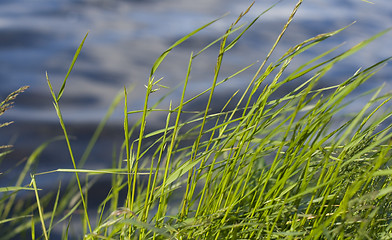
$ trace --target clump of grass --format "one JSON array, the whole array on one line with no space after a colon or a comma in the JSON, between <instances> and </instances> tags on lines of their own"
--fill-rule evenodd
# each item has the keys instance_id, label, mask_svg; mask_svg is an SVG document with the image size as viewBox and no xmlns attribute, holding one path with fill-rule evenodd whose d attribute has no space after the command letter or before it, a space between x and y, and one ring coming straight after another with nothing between
<instances>
[{"instance_id":1,"label":"clump of grass","mask_svg":"<svg viewBox=\"0 0 392 240\"><path fill-rule=\"evenodd\" d=\"M391 93L381 94L382 87L364 93L371 98L360 111L341 124L333 122L349 104L348 98L353 91L369 79L390 59L386 59L364 69L360 69L338 85L317 89L319 80L337 64L387 32L382 32L344 51L338 52L338 47L328 50L304 63L289 74L287 69L296 57L344 29L318 35L294 46L274 62L269 63L270 57L287 29L302 1L299 1L270 51L254 74L245 91L236 93L228 97L225 105L217 114L209 111L216 88L245 71L249 71L253 63L225 78L221 78L220 71L225 55L241 38L263 13L247 25L239 25L242 17L247 13L248 9L227 29L226 33L197 53L190 53L188 68L185 74L182 95L177 106L170 104L166 117L165 127L155 132L146 132L149 115L158 109L159 102L151 105L149 97L160 85L163 79L156 79L156 70L171 50L212 23L207 24L177 41L157 59L151 70L143 110L130 112L127 107L127 88L117 97L111 109L124 97L124 142L113 168L98 170L83 169L74 158L59 103L66 84L67 77L57 95L52 88L48 77L48 83L70 153L73 169L58 169L57 172L74 172L78 190L70 188L64 197L57 195L53 210L46 212L42 209L35 179L37 175L32 175L32 185L35 190L43 236L48 240L52 227L65 220L70 221L81 208L85 239L327 239L364 238L387 239L391 237L391 163L391 125L386 122L392 113L383 110L385 105L392 97ZM196 96L187 99L186 91L192 71L192 64L202 52L214 44L220 44L211 87ZM97 210L97 220L95 225L91 220L88 202L89 175L112 174L112 187L107 196ZM205 109L199 112L186 112L186 106L204 95L208 99ZM277 99L272 95L291 82L297 82L297 87L287 94ZM128 115L142 112L140 120L131 127L128 122ZM83 45L84 39L73 59L68 76ZM137 129L140 134L136 140L130 140ZM69 235L69 223L64 231L64 239ZM120 199L120 191L126 191L126 199ZM80 179L79 174L86 175L85 185ZM235 100L235 108L227 108ZM82 159L87 159L90 147ZM105 122L97 130L97 137ZM54 218L62 218L54 224ZM32 226L38 221L33 219ZM183 118L192 114L191 118Z\"/></svg>"}]
</instances>

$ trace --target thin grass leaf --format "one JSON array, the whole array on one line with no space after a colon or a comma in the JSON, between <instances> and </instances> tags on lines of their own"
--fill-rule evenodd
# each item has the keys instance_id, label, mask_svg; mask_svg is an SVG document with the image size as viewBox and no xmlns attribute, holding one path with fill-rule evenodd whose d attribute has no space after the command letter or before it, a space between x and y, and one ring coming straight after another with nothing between
<instances>
[{"instance_id":1,"label":"thin grass leaf","mask_svg":"<svg viewBox=\"0 0 392 240\"><path fill-rule=\"evenodd\" d=\"M88 32L87 32L81 43L78 48L74 55L73 59L71 63L67 73L65 77L62 85L56 98L57 102L59 101L64 91L67 80L71 72L78 57L86 39L88 35Z\"/></svg>"},{"instance_id":2,"label":"thin grass leaf","mask_svg":"<svg viewBox=\"0 0 392 240\"><path fill-rule=\"evenodd\" d=\"M46 240L48 240L49 239L44 220L44 216L38 193L38 190L36 185L35 176L33 175L31 175L31 183L35 192L36 199L39 213L39 215L41 223L43 234Z\"/></svg>"},{"instance_id":3,"label":"thin grass leaf","mask_svg":"<svg viewBox=\"0 0 392 240\"><path fill-rule=\"evenodd\" d=\"M13 192L23 190L34 190L34 188L26 187L8 186L10 187L0 187L0 192Z\"/></svg>"},{"instance_id":4,"label":"thin grass leaf","mask_svg":"<svg viewBox=\"0 0 392 240\"><path fill-rule=\"evenodd\" d=\"M210 22L195 30L178 40L173 44L164 52L158 58L153 65L150 75L152 77L156 71L159 66L165 58L175 47L179 45L183 42L189 38L202 30L207 27L224 17L225 15L221 16L223 17L214 20Z\"/></svg>"}]
</instances>

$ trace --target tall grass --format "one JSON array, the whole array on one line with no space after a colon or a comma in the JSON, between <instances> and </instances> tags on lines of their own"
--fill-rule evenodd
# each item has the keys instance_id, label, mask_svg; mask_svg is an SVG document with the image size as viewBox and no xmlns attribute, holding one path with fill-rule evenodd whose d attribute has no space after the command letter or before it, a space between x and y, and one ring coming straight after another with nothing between
<instances>
[{"instance_id":1,"label":"tall grass","mask_svg":"<svg viewBox=\"0 0 392 240\"><path fill-rule=\"evenodd\" d=\"M228 98L220 112L210 112L215 89L221 85L230 83L230 79L251 69L252 63L232 75L222 79L220 73L226 52L235 46L244 34L264 13L245 26L239 23L249 9L242 13L223 35L197 53L190 53L188 67L185 74L181 98L166 110L158 108L159 102L151 104L149 96L161 88L163 79L156 79L156 70L174 48L215 21L209 23L183 37L166 50L154 63L146 87L144 107L139 111L130 111L127 106L128 88L118 95L108 112L109 116L120 101L124 99L124 140L121 151L114 159L113 168L97 170L83 169L83 165L108 117L100 124L80 163L74 157L66 126L62 118L60 105L67 78L79 54L87 35L77 51L60 91L56 94L48 77L48 83L68 148L73 169L56 169L55 172L69 172L75 175L75 180L64 193L58 191L52 207L41 208L47 200L40 198L35 180L40 174L32 175L31 189L35 189L36 203L28 210L39 216L31 217L30 234L35 239L35 224L41 223L42 238L49 239L52 229L66 221L62 238L67 239L70 234L70 223L81 214L84 239L342 239L350 238L367 239L388 239L392 237L391 196L391 126L387 121L392 113L385 110L392 95L382 93L382 86L364 93L361 97L368 96L368 102L361 110L350 117L343 118L352 92L369 79L391 59L386 59L352 73L351 77L334 86L319 88L318 84L333 67L388 31L384 31L344 51L336 47L308 60L292 72L286 71L295 58L346 28L318 35L294 46L274 62L269 61L271 56L290 24L302 2L299 1L275 42L243 92L238 91ZM211 87L191 98L185 98L194 60L214 44L219 44ZM91 185L91 175L112 174L112 185L107 197L96 210L88 206L88 190ZM154 111L166 112L165 127L154 132L146 132L149 115ZM208 100L203 111L188 111L190 103L205 96ZM274 98L275 94L292 81L298 86L283 97ZM140 119L135 125L129 125L128 116L136 113L143 113ZM91 217L92 210L97 211L95 224ZM17 216L12 216L4 221L16 221ZM135 141L130 139L136 132L140 133ZM126 191L126 197L122 200L120 193ZM9 197L1 201L14 203Z\"/></svg>"}]
</instances>

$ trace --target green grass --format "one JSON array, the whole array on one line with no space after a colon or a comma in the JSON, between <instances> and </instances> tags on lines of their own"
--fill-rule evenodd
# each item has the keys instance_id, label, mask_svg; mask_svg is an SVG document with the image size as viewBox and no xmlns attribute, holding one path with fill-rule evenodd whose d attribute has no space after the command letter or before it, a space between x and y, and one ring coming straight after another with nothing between
<instances>
[{"instance_id":1,"label":"green grass","mask_svg":"<svg viewBox=\"0 0 392 240\"><path fill-rule=\"evenodd\" d=\"M347 27L316 36L294 46L274 62L270 58L303 1L299 1L270 51L257 69L245 90L227 97L225 106L218 112L209 112L216 87L229 83L231 79L259 63L251 63L238 72L222 79L220 72L226 54L264 13L248 24L239 24L249 8L227 29L226 33L197 53L190 53L188 67L185 72L181 98L165 110L158 107L167 95L156 103L149 103L151 93L158 94L164 80L156 79L155 72L171 50L192 36L215 22L211 22L183 37L166 50L154 63L147 83L144 107L141 111L130 111L127 106L128 88L120 92L97 129L82 158L75 159L60 108L61 98L66 86L68 76L83 46L86 36L77 51L61 88L57 94L47 75L47 80L68 148L73 168L53 170L75 176L65 191L60 191L41 197L35 179L46 173L31 174L31 185L20 186L30 166L51 141L46 142L30 156L16 186L0 189L7 194L2 195L0 211L2 218L0 225L5 240L19 235L34 239L49 239L55 226L63 226L63 239L190 239L390 239L392 235L392 208L391 203L392 181L391 160L392 134L387 120L392 115L387 106L392 94L381 92L382 86L354 98L352 92L369 79L390 60L389 58L358 70L338 85L318 89L318 82L336 65L388 31L384 31L344 51L336 47L308 60L292 72L286 70L296 57L342 31ZM113 167L109 169L83 169L84 165L108 118L123 99L124 101L124 140L120 153L113 155ZM211 87L189 99L186 93L192 70L192 64L203 51L215 44L219 44ZM88 206L88 191L97 176L109 173L112 177L111 189L97 210ZM146 132L149 115L154 111L166 112L165 127L154 132ZM367 105L353 115L346 115L348 105L362 97L368 99ZM36 201L16 202L16 192L33 189ZM203 111L188 111L187 105L202 97L209 99ZM276 99L274 93L294 82L297 87L287 94ZM73 233L71 222L81 218L83 233ZM137 123L129 125L128 116L141 112L141 117ZM140 133L135 141L130 139L136 132ZM120 192L126 192L126 199L121 199Z\"/></svg>"}]
</instances>

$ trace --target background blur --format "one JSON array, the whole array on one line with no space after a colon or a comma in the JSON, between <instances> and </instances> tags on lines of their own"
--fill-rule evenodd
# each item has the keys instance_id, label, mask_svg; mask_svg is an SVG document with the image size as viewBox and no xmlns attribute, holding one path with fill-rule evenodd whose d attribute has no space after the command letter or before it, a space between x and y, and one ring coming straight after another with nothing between
<instances>
[{"instance_id":1,"label":"background blur","mask_svg":"<svg viewBox=\"0 0 392 240\"><path fill-rule=\"evenodd\" d=\"M24 85L29 85L30 89L18 97L14 108L8 111L1 117L0 122L11 120L16 121L13 125L0 129L0 144L13 144L15 151L5 159L0 167L0 172L5 172L29 155L32 151L45 141L62 134L44 75L47 71L57 93L76 50L86 33L90 32L72 73L69 78L61 104L64 118L71 135L75 136L73 142L76 158L80 157L95 128L104 115L116 93L125 86L129 86L129 110L141 109L144 100L145 84L155 59L175 41L201 26L229 12L230 14L196 35L173 51L158 70L157 78L164 77L163 85L174 86L183 81L191 51L198 51L224 33L226 29L252 2L247 0L200 0L196 1L178 0L120 0L116 1L96 0L67 0L57 1L35 0L1 0L0 5L0 99L4 98L11 92ZM315 0L309 1L305 0L272 58L272 61L297 43L321 33L335 30L356 21L351 27L295 61L293 67L298 66L317 54L344 42L343 50L387 28L392 26L392 5L390 0L375 0L373 5L360 0ZM264 59L289 16L296 2L287 0L280 3L258 21L236 46L225 57L221 79L256 61ZM343 81L360 67L365 67L392 55L392 34L388 33L357 54L335 67L333 71L324 78L322 84L331 85ZM111 166L111 157L114 144L119 147L123 138L122 127L123 112L121 106L115 113L88 162L86 169ZM188 89L188 95L192 96L211 85L218 44L199 57L194 64L191 80ZM50 145L32 171L38 172L60 168L73 168L63 140ZM255 71L254 67L227 83L224 88L219 88L217 93L225 103L231 93L246 86ZM391 88L392 68L387 66L358 91L365 91L386 82L385 91ZM256 3L242 22L248 22L276 2L271 0L256 1ZM9 183L18 175L2 174L0 185ZM153 129L161 126L162 119L158 116L146 127ZM168 91L163 90L152 96L152 102ZM363 102L357 101L352 107L353 111L363 106ZM173 102L182 90L177 90L172 96ZM131 122L137 119L137 115L129 117Z\"/></svg>"}]
</instances>

